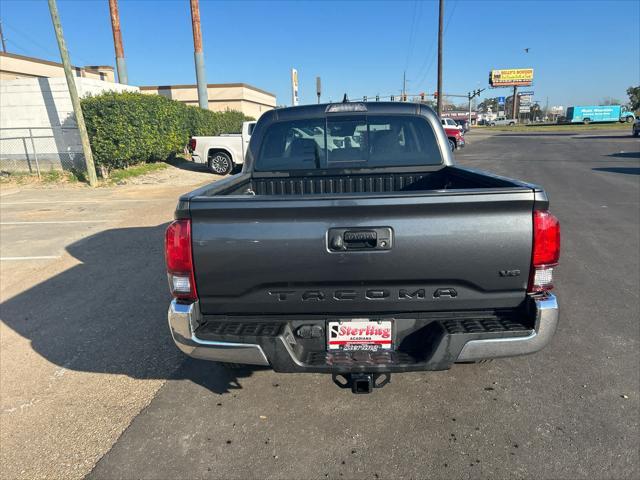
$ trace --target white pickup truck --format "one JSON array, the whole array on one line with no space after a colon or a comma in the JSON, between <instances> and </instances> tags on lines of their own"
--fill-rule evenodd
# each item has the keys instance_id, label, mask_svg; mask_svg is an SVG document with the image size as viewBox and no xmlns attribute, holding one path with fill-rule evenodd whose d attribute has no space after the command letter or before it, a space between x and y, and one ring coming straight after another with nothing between
<instances>
[{"instance_id":1,"label":"white pickup truck","mask_svg":"<svg viewBox=\"0 0 640 480\"><path fill-rule=\"evenodd\" d=\"M253 129L256 123L255 121L243 122L241 134L226 134L215 136L195 136L190 138L189 145L189 149L192 155L192 160L197 163L205 163L211 172L220 175L226 175L241 168L244 162L245 155Z\"/></svg>"},{"instance_id":2,"label":"white pickup truck","mask_svg":"<svg viewBox=\"0 0 640 480\"><path fill-rule=\"evenodd\" d=\"M507 125L510 126L514 126L518 121L517 119L509 118L508 118L504 116L498 116L498 117L494 119L489 122L489 126L503 126Z\"/></svg>"}]
</instances>

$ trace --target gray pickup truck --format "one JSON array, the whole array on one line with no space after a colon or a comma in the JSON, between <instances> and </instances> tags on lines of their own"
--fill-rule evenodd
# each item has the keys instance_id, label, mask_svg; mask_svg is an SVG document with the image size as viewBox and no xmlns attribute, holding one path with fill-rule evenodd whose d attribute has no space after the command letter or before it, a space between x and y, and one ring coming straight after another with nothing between
<instances>
[{"instance_id":1,"label":"gray pickup truck","mask_svg":"<svg viewBox=\"0 0 640 480\"><path fill-rule=\"evenodd\" d=\"M558 220L548 212L548 199L541 187L456 165L440 122L430 108L420 104L375 102L330 104L278 109L263 114L254 129L242 172L182 196L166 233L166 257L172 300L168 315L171 333L178 348L191 357L228 363L269 366L276 371L330 373L336 385L364 394L389 382L391 373L448 369L455 362L473 362L537 352L550 341L558 320L558 306L553 293L553 269L559 260L560 232Z\"/></svg>"}]
</instances>

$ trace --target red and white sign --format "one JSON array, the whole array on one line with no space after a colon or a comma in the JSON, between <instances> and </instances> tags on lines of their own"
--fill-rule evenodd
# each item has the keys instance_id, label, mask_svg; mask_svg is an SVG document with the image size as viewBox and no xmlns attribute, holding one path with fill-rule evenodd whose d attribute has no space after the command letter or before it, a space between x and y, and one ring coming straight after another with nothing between
<instances>
[{"instance_id":1,"label":"red and white sign","mask_svg":"<svg viewBox=\"0 0 640 480\"><path fill-rule=\"evenodd\" d=\"M341 349L350 350L367 350L392 349L392 321L371 321L364 319L358 319L351 321L335 321L329 322L328 333L328 348L331 350Z\"/></svg>"}]
</instances>

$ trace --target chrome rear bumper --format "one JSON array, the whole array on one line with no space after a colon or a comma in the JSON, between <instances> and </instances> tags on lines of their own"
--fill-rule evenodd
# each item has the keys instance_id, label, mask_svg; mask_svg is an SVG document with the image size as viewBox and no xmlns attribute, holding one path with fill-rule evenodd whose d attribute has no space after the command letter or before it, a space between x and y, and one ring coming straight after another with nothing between
<instances>
[{"instance_id":1,"label":"chrome rear bumper","mask_svg":"<svg viewBox=\"0 0 640 480\"><path fill-rule=\"evenodd\" d=\"M548 293L538 298L534 298L536 320L534 332L525 337L499 338L467 341L458 357L458 362L473 361L494 358L517 356L535 353L546 346L555 332L558 321L558 305L555 295Z\"/></svg>"},{"instance_id":2,"label":"chrome rear bumper","mask_svg":"<svg viewBox=\"0 0 640 480\"><path fill-rule=\"evenodd\" d=\"M214 361L267 366L269 363L260 345L250 344L210 341L199 339L194 335L194 327L200 315L197 302L190 304L179 304L175 300L170 303L168 314L169 325L173 339L179 349L189 356L200 359Z\"/></svg>"},{"instance_id":3,"label":"chrome rear bumper","mask_svg":"<svg viewBox=\"0 0 640 480\"><path fill-rule=\"evenodd\" d=\"M169 307L168 320L173 339L179 349L189 356L200 359L223 362L267 366L271 365L261 345L253 343L238 343L223 341L204 340L197 337L194 332L201 318L198 302L191 304L181 304L174 300ZM469 340L462 347L456 359L455 352L451 361L464 362L504 357L518 356L534 353L545 347L550 341L556 329L558 321L558 304L555 296L548 293L531 299L532 316L535 315L535 328L529 335L517 337L507 337ZM296 363L290 351L283 347L283 352L288 352L291 357L292 369ZM284 356L275 356L275 361ZM276 344L284 346L284 341ZM278 367L274 363L273 368Z\"/></svg>"}]
</instances>

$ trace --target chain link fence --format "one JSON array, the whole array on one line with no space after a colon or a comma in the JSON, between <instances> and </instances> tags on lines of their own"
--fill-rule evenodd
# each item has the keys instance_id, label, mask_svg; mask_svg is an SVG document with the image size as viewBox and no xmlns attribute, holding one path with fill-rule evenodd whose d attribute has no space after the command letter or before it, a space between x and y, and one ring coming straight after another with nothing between
<instances>
[{"instance_id":1,"label":"chain link fence","mask_svg":"<svg viewBox=\"0 0 640 480\"><path fill-rule=\"evenodd\" d=\"M84 157L77 127L59 127L7 128L0 128L0 172L10 174L14 173L38 175L54 170L84 171Z\"/></svg>"}]
</instances>

